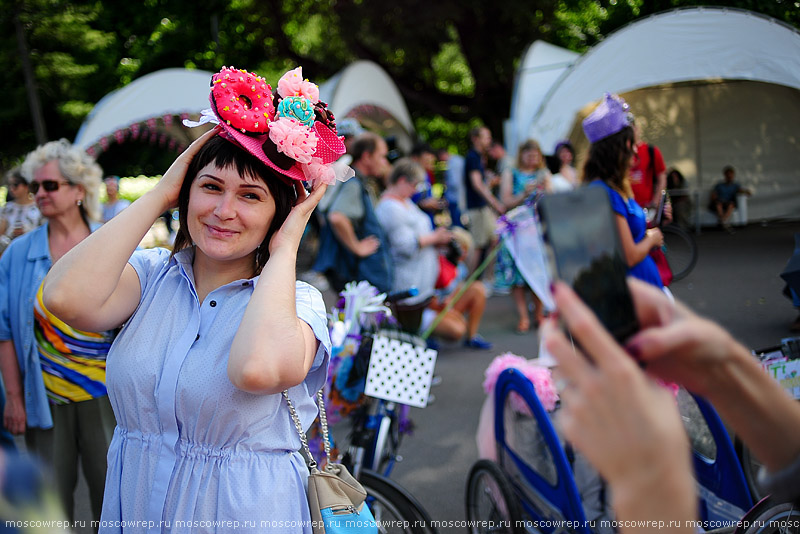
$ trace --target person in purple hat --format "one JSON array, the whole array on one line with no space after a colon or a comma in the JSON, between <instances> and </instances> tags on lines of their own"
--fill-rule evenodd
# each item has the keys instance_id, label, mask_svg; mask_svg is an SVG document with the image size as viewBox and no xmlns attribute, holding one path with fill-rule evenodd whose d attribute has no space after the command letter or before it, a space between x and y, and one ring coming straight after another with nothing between
<instances>
[{"instance_id":1,"label":"person in purple hat","mask_svg":"<svg viewBox=\"0 0 800 534\"><path fill-rule=\"evenodd\" d=\"M315 393L325 384L331 348L323 299L316 289L294 278L298 247L309 217L337 172L331 164L345 151L332 116L319 101L317 87L304 79L298 68L283 75L273 96L270 86L252 72L224 68L212 78L211 109L204 112L202 121L218 123L180 155L153 190L141 197L59 261L46 279L43 299L49 308L66 322L82 329L122 328L108 355L107 385L117 423L108 454L108 466L100 532L150 533L155 532L312 532L305 486L309 470L298 451L301 442L281 392L287 389L306 431L316 417ZM173 249L134 250L161 212L178 207L181 225ZM302 181L314 184L307 192Z\"/></svg>"},{"instance_id":2,"label":"person in purple hat","mask_svg":"<svg viewBox=\"0 0 800 534\"><path fill-rule=\"evenodd\" d=\"M645 212L635 201L628 173L634 153L634 133L631 124L632 117L624 100L618 96L607 93L601 103L583 122L583 129L591 144L587 160L584 166L582 180L590 186L604 187L608 193L614 213L623 251L630 275L663 289L663 285L656 264L649 255L650 250L663 244L663 235L658 228L648 229Z\"/></svg>"}]
</instances>

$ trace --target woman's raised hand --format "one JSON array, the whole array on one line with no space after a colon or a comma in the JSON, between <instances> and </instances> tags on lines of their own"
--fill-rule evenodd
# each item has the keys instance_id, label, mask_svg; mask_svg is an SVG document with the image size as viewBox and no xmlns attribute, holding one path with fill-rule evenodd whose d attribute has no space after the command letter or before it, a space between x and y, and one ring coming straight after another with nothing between
<instances>
[{"instance_id":1,"label":"woman's raised hand","mask_svg":"<svg viewBox=\"0 0 800 534\"><path fill-rule=\"evenodd\" d=\"M221 126L217 126L206 132L190 144L188 148L179 155L159 181L154 190L163 196L166 204L164 210L171 209L177 206L178 196L189 165L192 160L202 146L221 131Z\"/></svg>"},{"instance_id":2,"label":"woman's raised hand","mask_svg":"<svg viewBox=\"0 0 800 534\"><path fill-rule=\"evenodd\" d=\"M543 332L546 348L556 357L566 384L560 393L563 406L559 416L565 436L597 469L610 484L616 513L619 519L629 521L636 519L685 521L696 518L696 499L691 471L690 448L676 404L670 393L646 376L626 351L617 343L591 311L568 286L559 281L554 288L554 296L560 315L575 338L585 350L573 346L553 320L547 321ZM622 532L637 532L626 527Z\"/></svg>"},{"instance_id":3,"label":"woman's raised hand","mask_svg":"<svg viewBox=\"0 0 800 534\"><path fill-rule=\"evenodd\" d=\"M627 341L626 349L644 365L648 373L665 381L678 383L693 392L707 397L719 385L718 370L737 352L748 352L730 334L717 324L699 316L680 303L672 301L661 291L649 284L629 278L628 283L633 299L641 330Z\"/></svg>"},{"instance_id":4,"label":"woman's raised hand","mask_svg":"<svg viewBox=\"0 0 800 534\"><path fill-rule=\"evenodd\" d=\"M613 483L635 483L641 474L642 466L657 460L660 454L676 449L681 450L687 473L689 472L688 447L679 415L670 394L647 377L632 358L614 339L589 309L569 287L559 281L554 288L554 297L560 314L572 334L584 349L574 348L552 320L545 325L544 336L547 349L554 355L568 384L561 394L564 406L561 416L565 435L598 469L604 477ZM639 454L641 458L634 458L632 454Z\"/></svg>"},{"instance_id":5,"label":"woman's raised hand","mask_svg":"<svg viewBox=\"0 0 800 534\"><path fill-rule=\"evenodd\" d=\"M651 228L646 230L646 238L651 239L651 248L660 247L663 245L664 241L663 235L660 229L656 228Z\"/></svg>"},{"instance_id":6,"label":"woman's raised hand","mask_svg":"<svg viewBox=\"0 0 800 534\"><path fill-rule=\"evenodd\" d=\"M270 254L285 246L292 246L296 251L311 215L323 196L328 186L322 183L315 184L310 192L305 189L302 182L293 180L293 184L297 197L296 201L287 218L281 227L272 238L269 245Z\"/></svg>"}]
</instances>

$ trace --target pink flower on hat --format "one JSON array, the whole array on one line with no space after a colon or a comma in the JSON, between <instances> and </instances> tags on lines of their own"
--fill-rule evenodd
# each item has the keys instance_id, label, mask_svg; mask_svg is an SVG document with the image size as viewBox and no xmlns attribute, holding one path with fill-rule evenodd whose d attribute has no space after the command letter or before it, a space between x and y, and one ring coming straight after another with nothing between
<instances>
[{"instance_id":1,"label":"pink flower on hat","mask_svg":"<svg viewBox=\"0 0 800 534\"><path fill-rule=\"evenodd\" d=\"M309 99L313 103L311 104L316 104L319 100L319 89L317 85L311 82L307 81L302 81L300 88L300 95L305 97Z\"/></svg>"},{"instance_id":2,"label":"pink flower on hat","mask_svg":"<svg viewBox=\"0 0 800 534\"><path fill-rule=\"evenodd\" d=\"M269 128L269 138L275 143L278 151L302 164L307 164L311 162L312 156L316 150L317 138L316 134L304 125L295 120L284 117L282 117L270 123Z\"/></svg>"},{"instance_id":3,"label":"pink flower on hat","mask_svg":"<svg viewBox=\"0 0 800 534\"><path fill-rule=\"evenodd\" d=\"M280 79L277 86L278 93L283 98L291 96L297 96L301 94L301 87L303 83L302 72L302 67L298 65L298 67L285 73Z\"/></svg>"},{"instance_id":4,"label":"pink flower on hat","mask_svg":"<svg viewBox=\"0 0 800 534\"><path fill-rule=\"evenodd\" d=\"M302 96L310 100L312 104L316 104L319 100L319 90L317 85L307 80L304 80L302 76L302 67L300 66L292 70L286 72L280 79L277 86L278 94L283 98L295 96Z\"/></svg>"}]
</instances>

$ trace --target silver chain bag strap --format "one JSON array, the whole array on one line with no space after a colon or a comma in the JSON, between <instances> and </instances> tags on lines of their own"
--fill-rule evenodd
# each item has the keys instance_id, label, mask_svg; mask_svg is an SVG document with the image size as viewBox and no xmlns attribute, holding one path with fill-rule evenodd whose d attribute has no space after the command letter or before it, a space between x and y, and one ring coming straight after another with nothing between
<instances>
[{"instance_id":1,"label":"silver chain bag strap","mask_svg":"<svg viewBox=\"0 0 800 534\"><path fill-rule=\"evenodd\" d=\"M377 534L377 525L365 502L367 494L361 485L342 464L335 463L331 457L329 433L323 391L317 391L320 426L323 437L325 455L327 460L324 470L320 470L310 450L307 438L298 415L287 391L281 392L287 404L292 420L297 431L310 473L308 480L308 498L314 534Z\"/></svg>"}]
</instances>

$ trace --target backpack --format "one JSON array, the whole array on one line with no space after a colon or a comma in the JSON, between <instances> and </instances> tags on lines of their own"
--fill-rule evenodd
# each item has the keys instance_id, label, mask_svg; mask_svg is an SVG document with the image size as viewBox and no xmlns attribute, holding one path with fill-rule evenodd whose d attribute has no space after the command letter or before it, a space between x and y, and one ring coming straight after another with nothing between
<instances>
[{"instance_id":1,"label":"backpack","mask_svg":"<svg viewBox=\"0 0 800 534\"><path fill-rule=\"evenodd\" d=\"M365 211L362 223L354 229L359 240L371 235L377 236L381 243L375 254L362 258L355 255L340 242L333 232L326 210L320 213L322 220L320 231L318 254L313 269L326 275L333 288L337 291L342 291L346 282L365 280L382 292L390 293L392 286L392 265L384 232L375 214L371 200L362 182L357 178L362 201ZM340 188L328 204L328 210L333 205L341 190Z\"/></svg>"}]
</instances>

